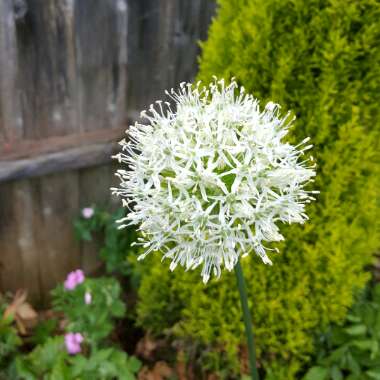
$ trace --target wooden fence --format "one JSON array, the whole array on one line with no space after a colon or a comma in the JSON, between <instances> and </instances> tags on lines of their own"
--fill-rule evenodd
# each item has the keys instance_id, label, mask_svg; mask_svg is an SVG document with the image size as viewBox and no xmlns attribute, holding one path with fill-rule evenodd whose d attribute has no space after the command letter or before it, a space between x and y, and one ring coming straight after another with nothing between
<instances>
[{"instance_id":1,"label":"wooden fence","mask_svg":"<svg viewBox=\"0 0 380 380\"><path fill-rule=\"evenodd\" d=\"M77 243L73 236L72 221L83 206L111 202L109 188L114 180L110 157L115 148L115 143L123 134L129 122L153 101L161 97L164 89L172 87L184 80L192 80L195 74L199 40L206 38L208 25L215 8L213 0L0 0L0 289L4 291L25 287L34 301L45 302L49 290L73 268L80 267L91 273L98 265L94 245Z\"/></svg>"}]
</instances>

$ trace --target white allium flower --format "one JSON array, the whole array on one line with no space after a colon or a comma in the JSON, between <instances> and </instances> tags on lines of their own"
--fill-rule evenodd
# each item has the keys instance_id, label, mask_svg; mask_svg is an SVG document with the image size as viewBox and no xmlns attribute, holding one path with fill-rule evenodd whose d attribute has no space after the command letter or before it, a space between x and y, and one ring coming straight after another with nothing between
<instances>
[{"instance_id":1,"label":"white allium flower","mask_svg":"<svg viewBox=\"0 0 380 380\"><path fill-rule=\"evenodd\" d=\"M123 206L132 205L130 212L121 222L120 228L132 224L140 225L141 237L138 242L146 249L141 258L153 251L161 251L164 258L171 259L170 269L174 270L179 263L189 270L202 265L203 282L207 282L212 272L219 277L222 267L232 271L240 255L244 256L253 251L267 264L272 264L263 243L284 240L277 226L278 222L301 223L308 219L304 205L314 199L309 191L302 189L315 175L314 164L308 165L308 158L301 162L300 158L311 145L305 146L308 137L296 146L283 141L293 120L288 113L284 118L280 116L279 105L269 102L262 111L256 98L247 94L233 82L227 86L221 81L216 81L208 87L182 83L178 92L165 92L175 101L176 111L172 110L169 103L156 102L158 106L151 105L148 112L144 111L140 114L146 123L135 123L128 131L129 139L121 141L122 151L115 157L127 167L117 172L121 182L120 187L112 189L114 193L123 197Z\"/></svg>"}]
</instances>

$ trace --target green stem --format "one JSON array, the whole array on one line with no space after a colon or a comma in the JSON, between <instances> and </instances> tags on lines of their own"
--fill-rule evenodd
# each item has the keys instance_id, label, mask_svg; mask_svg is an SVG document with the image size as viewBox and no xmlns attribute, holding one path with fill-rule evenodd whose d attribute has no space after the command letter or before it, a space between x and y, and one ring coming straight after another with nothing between
<instances>
[{"instance_id":1,"label":"green stem","mask_svg":"<svg viewBox=\"0 0 380 380\"><path fill-rule=\"evenodd\" d=\"M248 305L248 301L246 287L240 260L239 259L235 267L235 271L242 309L246 335L247 338L249 362L252 380L259 380L258 372L256 366L256 362L255 345L252 327L252 320Z\"/></svg>"}]
</instances>

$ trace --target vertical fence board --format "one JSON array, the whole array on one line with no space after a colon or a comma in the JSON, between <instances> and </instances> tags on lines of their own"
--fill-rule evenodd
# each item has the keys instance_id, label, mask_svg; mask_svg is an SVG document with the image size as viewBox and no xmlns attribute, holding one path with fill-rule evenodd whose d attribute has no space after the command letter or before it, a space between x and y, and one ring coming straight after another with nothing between
<instances>
[{"instance_id":1,"label":"vertical fence board","mask_svg":"<svg viewBox=\"0 0 380 380\"><path fill-rule=\"evenodd\" d=\"M24 285L24 275L23 277L24 265L19 251L18 236L18 230L14 199L14 183L8 183L2 185L0 188L0 250L0 279L1 289L13 291Z\"/></svg>"},{"instance_id":2,"label":"vertical fence board","mask_svg":"<svg viewBox=\"0 0 380 380\"><path fill-rule=\"evenodd\" d=\"M197 67L197 56L199 52L199 40L206 38L208 25L213 14L216 2L209 0L194 0L190 1L172 0L163 1L149 0L135 0L129 2L130 11L129 16L128 45L130 53L128 57L128 70L130 74L128 78L128 112L136 115L139 110L147 108L152 102L163 97L165 89L177 86L180 81L192 81L196 73Z\"/></svg>"},{"instance_id":3,"label":"vertical fence board","mask_svg":"<svg viewBox=\"0 0 380 380\"><path fill-rule=\"evenodd\" d=\"M15 18L12 0L2 0L0 3L0 149L7 148L7 144L12 140L19 138L23 135L23 128L17 86L16 82L17 78L17 50L15 24Z\"/></svg>"},{"instance_id":4,"label":"vertical fence board","mask_svg":"<svg viewBox=\"0 0 380 380\"><path fill-rule=\"evenodd\" d=\"M122 125L126 122L125 101L125 80L126 72L125 68L127 57L126 50L127 18L127 6L123 0L114 1L94 0L82 0L75 3L75 19L78 79L79 83L79 89L80 124L84 130L104 129Z\"/></svg>"},{"instance_id":5,"label":"vertical fence board","mask_svg":"<svg viewBox=\"0 0 380 380\"><path fill-rule=\"evenodd\" d=\"M65 135L77 131L77 117L74 100L75 96L75 62L73 54L73 40L72 21L73 13L70 8L70 2L55 0L28 0L26 14L17 21L16 27L19 70L19 82L21 90L21 97L25 134L26 138L37 139L44 137Z\"/></svg>"},{"instance_id":6,"label":"vertical fence board","mask_svg":"<svg viewBox=\"0 0 380 380\"><path fill-rule=\"evenodd\" d=\"M72 222L78 211L79 201L78 172L66 172L66 173L51 175L39 179L40 193L41 218L42 222L40 228L41 265L40 269L41 273L41 283L42 289L45 293L54 286L57 282L62 281L67 273L76 268L80 267L80 247L78 242L74 240Z\"/></svg>"},{"instance_id":7,"label":"vertical fence board","mask_svg":"<svg viewBox=\"0 0 380 380\"><path fill-rule=\"evenodd\" d=\"M34 180L27 179L14 184L13 200L15 216L17 221L17 242L23 270L22 273L22 279L23 287L27 288L29 293L32 298L36 298L41 292L41 279L40 275L41 259L41 247L39 246L38 233L40 232L39 215L39 206L36 200L38 197L38 188Z\"/></svg>"}]
</instances>

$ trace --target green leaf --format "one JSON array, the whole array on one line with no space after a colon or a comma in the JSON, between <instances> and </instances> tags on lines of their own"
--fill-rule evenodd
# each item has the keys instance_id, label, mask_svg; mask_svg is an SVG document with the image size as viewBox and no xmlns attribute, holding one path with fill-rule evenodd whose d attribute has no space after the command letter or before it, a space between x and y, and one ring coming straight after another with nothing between
<instances>
[{"instance_id":1,"label":"green leaf","mask_svg":"<svg viewBox=\"0 0 380 380\"><path fill-rule=\"evenodd\" d=\"M70 374L70 371L66 364L65 364L63 360L59 360L54 366L49 377L49 380L72 380L72 378Z\"/></svg>"},{"instance_id":2,"label":"green leaf","mask_svg":"<svg viewBox=\"0 0 380 380\"><path fill-rule=\"evenodd\" d=\"M305 376L303 380L323 380L327 379L328 369L323 367L322 367L317 366L310 369Z\"/></svg>"},{"instance_id":3,"label":"green leaf","mask_svg":"<svg viewBox=\"0 0 380 380\"><path fill-rule=\"evenodd\" d=\"M125 370L121 373L119 375L119 380L136 380L136 378L131 372L130 373L128 369Z\"/></svg>"},{"instance_id":4,"label":"green leaf","mask_svg":"<svg viewBox=\"0 0 380 380\"><path fill-rule=\"evenodd\" d=\"M58 320L53 318L54 319L49 319L45 321L40 322L35 328L33 336L31 337L31 341L35 344L44 344L47 340L49 338L53 335L54 330L57 328L58 324Z\"/></svg>"},{"instance_id":5,"label":"green leaf","mask_svg":"<svg viewBox=\"0 0 380 380\"><path fill-rule=\"evenodd\" d=\"M369 339L365 339L367 340L354 340L351 344L351 345L363 350L373 350L374 346L374 343L378 343L376 341Z\"/></svg>"},{"instance_id":6,"label":"green leaf","mask_svg":"<svg viewBox=\"0 0 380 380\"><path fill-rule=\"evenodd\" d=\"M29 363L25 360L23 360L23 359L19 357L15 359L15 366L17 375L23 379L24 380L37 380L37 378L30 367Z\"/></svg>"},{"instance_id":7,"label":"green leaf","mask_svg":"<svg viewBox=\"0 0 380 380\"><path fill-rule=\"evenodd\" d=\"M86 368L87 364L87 359L80 355L77 355L70 358L70 362L72 367L72 372L73 376L77 376L84 372Z\"/></svg>"},{"instance_id":8,"label":"green leaf","mask_svg":"<svg viewBox=\"0 0 380 380\"><path fill-rule=\"evenodd\" d=\"M63 337L55 337L53 338L49 338L44 345L38 346L35 350L30 353L29 358L33 364L34 368L40 371L46 371L51 369L59 358L68 356L64 348Z\"/></svg>"},{"instance_id":9,"label":"green leaf","mask_svg":"<svg viewBox=\"0 0 380 380\"><path fill-rule=\"evenodd\" d=\"M353 357L353 355L349 353L347 357L348 363L348 368L354 373L352 374L358 375L361 373L361 369L360 365L357 360Z\"/></svg>"},{"instance_id":10,"label":"green leaf","mask_svg":"<svg viewBox=\"0 0 380 380\"><path fill-rule=\"evenodd\" d=\"M350 314L345 318L349 321L355 323L357 323L361 321L360 317L357 316L352 314Z\"/></svg>"},{"instance_id":11,"label":"green leaf","mask_svg":"<svg viewBox=\"0 0 380 380\"><path fill-rule=\"evenodd\" d=\"M336 362L341 362L343 358L347 351L347 345L346 345L338 348L331 353L330 356L331 361Z\"/></svg>"},{"instance_id":12,"label":"green leaf","mask_svg":"<svg viewBox=\"0 0 380 380\"><path fill-rule=\"evenodd\" d=\"M367 376L371 378L371 379L380 380L380 369L372 369L370 370L365 372Z\"/></svg>"},{"instance_id":13,"label":"green leaf","mask_svg":"<svg viewBox=\"0 0 380 380\"><path fill-rule=\"evenodd\" d=\"M360 378L361 375L351 374L347 376L345 380L363 380L361 376Z\"/></svg>"},{"instance_id":14,"label":"green leaf","mask_svg":"<svg viewBox=\"0 0 380 380\"><path fill-rule=\"evenodd\" d=\"M349 327L348 327L343 330L346 332L350 335L356 336L358 335L362 335L366 333L367 331L367 327L364 325L357 325Z\"/></svg>"},{"instance_id":15,"label":"green leaf","mask_svg":"<svg viewBox=\"0 0 380 380\"><path fill-rule=\"evenodd\" d=\"M380 304L380 284L377 283L373 288L372 291L372 296L373 300L375 303Z\"/></svg>"},{"instance_id":16,"label":"green leaf","mask_svg":"<svg viewBox=\"0 0 380 380\"><path fill-rule=\"evenodd\" d=\"M132 356L130 358L129 356L128 365L129 367L132 372L136 372L140 369L141 365L141 363L136 357Z\"/></svg>"},{"instance_id":17,"label":"green leaf","mask_svg":"<svg viewBox=\"0 0 380 380\"><path fill-rule=\"evenodd\" d=\"M333 366L331 370L330 377L331 375L332 380L342 380L343 378L342 372L341 371L337 366Z\"/></svg>"},{"instance_id":18,"label":"green leaf","mask_svg":"<svg viewBox=\"0 0 380 380\"><path fill-rule=\"evenodd\" d=\"M99 362L98 366L99 370L99 375L102 375L102 378L105 378L118 376L118 369L114 362L107 361L105 362Z\"/></svg>"},{"instance_id":19,"label":"green leaf","mask_svg":"<svg viewBox=\"0 0 380 380\"><path fill-rule=\"evenodd\" d=\"M104 349L100 350L93 354L92 359L101 363L102 362L108 360L111 355L112 355L113 351L113 349L111 348L106 348L108 349Z\"/></svg>"},{"instance_id":20,"label":"green leaf","mask_svg":"<svg viewBox=\"0 0 380 380\"><path fill-rule=\"evenodd\" d=\"M112 312L113 316L120 318L124 316L126 311L126 308L124 304L120 301L119 302L115 302L113 306L112 307Z\"/></svg>"}]
</instances>

